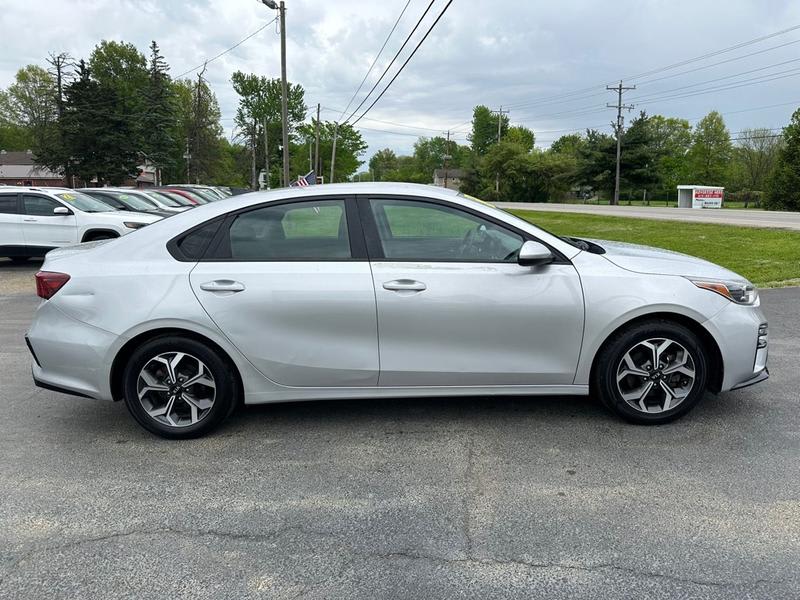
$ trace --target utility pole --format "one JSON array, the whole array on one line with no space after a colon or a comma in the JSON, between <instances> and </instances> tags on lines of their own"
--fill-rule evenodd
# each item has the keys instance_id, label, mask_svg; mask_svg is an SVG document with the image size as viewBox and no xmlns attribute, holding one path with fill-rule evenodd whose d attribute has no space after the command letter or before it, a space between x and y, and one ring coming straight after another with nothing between
<instances>
[{"instance_id":1,"label":"utility pole","mask_svg":"<svg viewBox=\"0 0 800 600\"><path fill-rule=\"evenodd\" d=\"M444 188L447 189L448 179L448 162L451 158L450 153L450 129L447 132L447 139L445 153L443 158L444 160Z\"/></svg>"},{"instance_id":2,"label":"utility pole","mask_svg":"<svg viewBox=\"0 0 800 600\"><path fill-rule=\"evenodd\" d=\"M273 0L262 0L260 1L270 9L279 11L279 16L281 43L281 72L282 94L282 124L283 128L282 132L283 178L283 185L288 187L289 177L289 173L288 108L287 73L286 68L286 51L285 2L282 0L278 3Z\"/></svg>"},{"instance_id":3,"label":"utility pole","mask_svg":"<svg viewBox=\"0 0 800 600\"><path fill-rule=\"evenodd\" d=\"M52 67L55 73L57 90L57 112L59 124L63 118L64 106L63 84L65 76L64 69L71 57L65 53L56 54L51 52L47 61ZM74 187L74 175L67 173L68 169L65 165L65 178L72 187Z\"/></svg>"},{"instance_id":4,"label":"utility pole","mask_svg":"<svg viewBox=\"0 0 800 600\"><path fill-rule=\"evenodd\" d=\"M338 122L335 122L334 133L332 149L331 166L331 172L330 183L334 183L335 162L336 156L337 141L338 131Z\"/></svg>"},{"instance_id":5,"label":"utility pole","mask_svg":"<svg viewBox=\"0 0 800 600\"><path fill-rule=\"evenodd\" d=\"M315 131L315 143L314 164L313 169L315 173L315 177L321 175L321 166L319 162L320 158L319 153L320 131L320 111L321 107L318 102L317 109L317 115Z\"/></svg>"},{"instance_id":6,"label":"utility pole","mask_svg":"<svg viewBox=\"0 0 800 600\"><path fill-rule=\"evenodd\" d=\"M498 126L497 141L500 142L502 133L502 119L504 114L509 114L510 111L502 109L502 104L498 111L492 111L498 115ZM499 170L496 174L495 190L499 194Z\"/></svg>"},{"instance_id":7,"label":"utility pole","mask_svg":"<svg viewBox=\"0 0 800 600\"><path fill-rule=\"evenodd\" d=\"M265 161L265 168L266 174L265 179L266 189L269 190L270 188L270 168L269 147L268 126L268 122L266 118L263 123L264 131L264 139Z\"/></svg>"},{"instance_id":8,"label":"utility pole","mask_svg":"<svg viewBox=\"0 0 800 600\"><path fill-rule=\"evenodd\" d=\"M251 187L253 190L257 190L258 186L256 170L256 156L257 134L257 122L253 118L251 140Z\"/></svg>"},{"instance_id":9,"label":"utility pole","mask_svg":"<svg viewBox=\"0 0 800 600\"><path fill-rule=\"evenodd\" d=\"M183 157L186 161L186 182L187 184L191 183L190 178L190 163L191 159L190 146L190 140L187 136L186 145L186 150Z\"/></svg>"},{"instance_id":10,"label":"utility pole","mask_svg":"<svg viewBox=\"0 0 800 600\"><path fill-rule=\"evenodd\" d=\"M624 118L622 114L622 109L632 110L635 106L623 104L622 97L624 92L630 90L635 90L637 86L631 86L625 87L621 80L617 86L607 86L606 89L610 91L617 91L618 99L616 104L607 104L608 108L617 108L617 120L614 128L616 133L616 169L614 197L612 201L613 205L619 205L620 183L621 142L621 138L624 125Z\"/></svg>"}]
</instances>

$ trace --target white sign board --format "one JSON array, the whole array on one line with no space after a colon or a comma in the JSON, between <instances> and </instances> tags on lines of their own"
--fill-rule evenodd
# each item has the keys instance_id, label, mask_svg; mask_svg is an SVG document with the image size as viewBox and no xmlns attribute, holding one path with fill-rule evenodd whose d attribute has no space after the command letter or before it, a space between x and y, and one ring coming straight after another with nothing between
<instances>
[{"instance_id":1,"label":"white sign board","mask_svg":"<svg viewBox=\"0 0 800 600\"><path fill-rule=\"evenodd\" d=\"M693 190L692 203L692 208L721 208L723 199L723 189L719 188L696 188Z\"/></svg>"}]
</instances>

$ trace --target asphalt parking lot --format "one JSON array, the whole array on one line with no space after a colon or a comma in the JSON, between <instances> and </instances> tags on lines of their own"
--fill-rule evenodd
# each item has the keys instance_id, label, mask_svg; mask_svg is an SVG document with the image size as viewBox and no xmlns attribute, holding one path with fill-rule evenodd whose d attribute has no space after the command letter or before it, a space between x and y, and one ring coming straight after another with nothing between
<instances>
[{"instance_id":1,"label":"asphalt parking lot","mask_svg":"<svg viewBox=\"0 0 800 600\"><path fill-rule=\"evenodd\" d=\"M505 398L360 401L275 405L242 409L214 436L189 442L167 442L147 434L130 419L122 405L75 398L35 388L30 380L29 357L22 337L37 303L30 278L37 265L15 267L0 263L0 408L0 598L549 598L800 598L800 334L800 288L763 291L762 300L770 320L772 380L763 385L706 399L687 418L666 427L646 428L623 424L585 398Z\"/></svg>"}]
</instances>

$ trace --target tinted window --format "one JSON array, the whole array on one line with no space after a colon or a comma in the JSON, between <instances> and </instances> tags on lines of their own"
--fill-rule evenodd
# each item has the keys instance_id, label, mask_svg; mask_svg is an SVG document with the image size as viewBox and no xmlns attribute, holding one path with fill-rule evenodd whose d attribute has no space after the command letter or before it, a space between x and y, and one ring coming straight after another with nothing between
<instances>
[{"instance_id":1,"label":"tinted window","mask_svg":"<svg viewBox=\"0 0 800 600\"><path fill-rule=\"evenodd\" d=\"M13 214L17 213L17 197L15 193L11 195L0 195L0 213L5 214Z\"/></svg>"},{"instance_id":2,"label":"tinted window","mask_svg":"<svg viewBox=\"0 0 800 600\"><path fill-rule=\"evenodd\" d=\"M59 198L71 206L81 211L90 213L99 212L105 212L114 211L114 208L86 194L76 191L62 192L54 194Z\"/></svg>"},{"instance_id":3,"label":"tinted window","mask_svg":"<svg viewBox=\"0 0 800 600\"><path fill-rule=\"evenodd\" d=\"M215 220L196 229L182 238L177 242L177 246L181 255L187 259L199 260L204 254L206 249L216 233L222 221L220 220Z\"/></svg>"},{"instance_id":4,"label":"tinted window","mask_svg":"<svg viewBox=\"0 0 800 600\"><path fill-rule=\"evenodd\" d=\"M326 259L346 259L351 257L344 200L326 200L304 202L264 207L239 215L230 227L230 257L234 259L247 260Z\"/></svg>"},{"instance_id":5,"label":"tinted window","mask_svg":"<svg viewBox=\"0 0 800 600\"><path fill-rule=\"evenodd\" d=\"M413 260L500 262L504 261L513 262L523 242L522 237L489 221L452 207L427 202L383 199L370 202L375 219L384 255L386 259Z\"/></svg>"},{"instance_id":6,"label":"tinted window","mask_svg":"<svg viewBox=\"0 0 800 600\"><path fill-rule=\"evenodd\" d=\"M41 196L25 195L23 197L23 203L25 211L28 215L43 216L54 216L54 209L63 205L50 198Z\"/></svg>"}]
</instances>

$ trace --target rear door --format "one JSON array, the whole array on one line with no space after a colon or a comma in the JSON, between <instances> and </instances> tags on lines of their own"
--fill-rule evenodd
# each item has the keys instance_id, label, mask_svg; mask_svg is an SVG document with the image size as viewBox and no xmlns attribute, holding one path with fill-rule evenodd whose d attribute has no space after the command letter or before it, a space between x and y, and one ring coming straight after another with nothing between
<instances>
[{"instance_id":1,"label":"rear door","mask_svg":"<svg viewBox=\"0 0 800 600\"><path fill-rule=\"evenodd\" d=\"M0 193L0 256L23 256L25 244L22 228L22 220L23 218L18 209L18 195L15 191L14 193Z\"/></svg>"},{"instance_id":2,"label":"rear door","mask_svg":"<svg viewBox=\"0 0 800 600\"><path fill-rule=\"evenodd\" d=\"M61 215L54 214L54 209L65 205L45 195L30 193L22 193L22 202L24 214L23 219L23 231L26 245L29 250L41 253L54 248L78 242L76 219L72 208L67 207L71 214Z\"/></svg>"},{"instance_id":3,"label":"rear door","mask_svg":"<svg viewBox=\"0 0 800 600\"><path fill-rule=\"evenodd\" d=\"M378 378L378 346L374 288L354 198L325 197L264 204L230 214L221 226L205 256L191 272L191 285L200 303L222 331L265 376L280 385L302 387L335 387L376 386Z\"/></svg>"}]
</instances>

